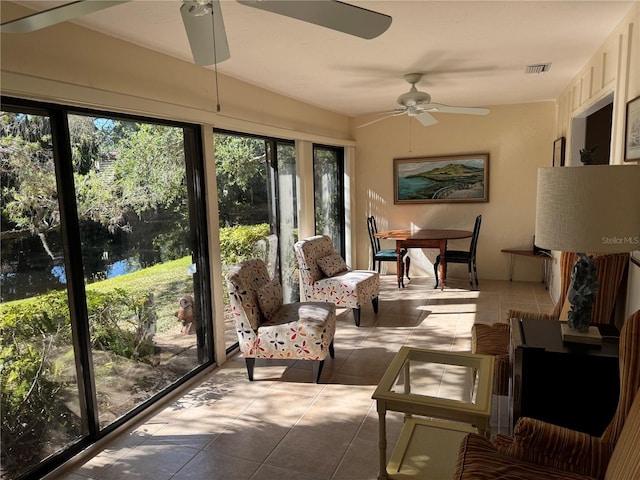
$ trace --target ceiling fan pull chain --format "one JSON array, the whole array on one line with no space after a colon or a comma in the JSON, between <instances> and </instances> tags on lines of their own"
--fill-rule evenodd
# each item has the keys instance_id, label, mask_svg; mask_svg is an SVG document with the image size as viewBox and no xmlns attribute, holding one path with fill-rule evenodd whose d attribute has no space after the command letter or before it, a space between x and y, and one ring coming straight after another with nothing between
<instances>
[{"instance_id":1,"label":"ceiling fan pull chain","mask_svg":"<svg viewBox=\"0 0 640 480\"><path fill-rule=\"evenodd\" d=\"M213 45L214 67L215 80L216 98L216 112L220 112L221 110L219 93L219 89L217 61L216 37L215 32L215 25L213 7L211 10L212 21L213 39Z\"/></svg>"}]
</instances>

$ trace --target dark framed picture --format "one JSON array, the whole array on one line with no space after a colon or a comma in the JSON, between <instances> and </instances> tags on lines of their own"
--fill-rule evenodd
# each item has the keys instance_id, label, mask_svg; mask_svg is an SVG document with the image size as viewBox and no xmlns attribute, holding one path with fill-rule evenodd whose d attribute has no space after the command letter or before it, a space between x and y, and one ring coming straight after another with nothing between
<instances>
[{"instance_id":1,"label":"dark framed picture","mask_svg":"<svg viewBox=\"0 0 640 480\"><path fill-rule=\"evenodd\" d=\"M640 161L640 95L627 103L626 109L625 138L625 161Z\"/></svg>"},{"instance_id":2,"label":"dark framed picture","mask_svg":"<svg viewBox=\"0 0 640 480\"><path fill-rule=\"evenodd\" d=\"M566 142L565 137L560 137L554 141L553 146L553 161L552 166L565 166L565 144Z\"/></svg>"},{"instance_id":3,"label":"dark framed picture","mask_svg":"<svg viewBox=\"0 0 640 480\"><path fill-rule=\"evenodd\" d=\"M478 154L394 159L394 204L457 203L488 202L489 162L489 153Z\"/></svg>"}]
</instances>

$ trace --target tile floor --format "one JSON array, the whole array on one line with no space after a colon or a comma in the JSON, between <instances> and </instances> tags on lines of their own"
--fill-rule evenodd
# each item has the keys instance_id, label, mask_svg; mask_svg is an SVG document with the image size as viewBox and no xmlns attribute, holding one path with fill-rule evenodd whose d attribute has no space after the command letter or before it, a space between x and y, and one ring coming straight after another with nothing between
<instances>
[{"instance_id":1,"label":"tile floor","mask_svg":"<svg viewBox=\"0 0 640 480\"><path fill-rule=\"evenodd\" d=\"M404 291L397 291L394 276L383 276L378 315L374 314L370 305L363 307L361 327L355 328L351 311L340 311L335 339L335 359L326 358L321 384L313 384L310 363L302 361L282 365L257 362L254 382L248 382L243 359L236 355L204 379L200 384L138 427L121 435L94 457L57 477L70 480L104 479L113 480L123 479L184 480L190 479L259 480L370 480L378 478L378 422L375 402L370 397L391 360L402 345L449 350L470 350L470 330L474 322L492 322L505 318L509 308L547 312L552 309L551 298L541 283L494 281L481 281L480 291L468 291L466 282L452 280L446 291L434 290L432 278L414 278ZM389 455L402 426L402 415L390 411L386 417ZM494 432L505 425L503 402L494 402ZM446 373L440 381L446 385Z\"/></svg>"}]
</instances>

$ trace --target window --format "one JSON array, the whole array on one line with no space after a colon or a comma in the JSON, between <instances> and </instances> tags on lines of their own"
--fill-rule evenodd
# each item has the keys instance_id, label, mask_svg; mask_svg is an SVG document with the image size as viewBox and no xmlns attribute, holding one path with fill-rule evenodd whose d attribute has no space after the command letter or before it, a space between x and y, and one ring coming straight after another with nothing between
<instances>
[{"instance_id":1,"label":"window","mask_svg":"<svg viewBox=\"0 0 640 480\"><path fill-rule=\"evenodd\" d=\"M331 237L335 248L345 258L345 222L344 199L344 154L342 148L314 145L313 154L314 185L315 205L315 234L323 234Z\"/></svg>"},{"instance_id":2,"label":"window","mask_svg":"<svg viewBox=\"0 0 640 480\"><path fill-rule=\"evenodd\" d=\"M70 111L63 107L3 98L0 128L0 158L2 165L2 285L0 311L2 326L2 473L9 478L46 473L168 392L213 360L208 266L204 220L203 185L198 184L202 162L198 127L84 111Z\"/></svg>"}]
</instances>

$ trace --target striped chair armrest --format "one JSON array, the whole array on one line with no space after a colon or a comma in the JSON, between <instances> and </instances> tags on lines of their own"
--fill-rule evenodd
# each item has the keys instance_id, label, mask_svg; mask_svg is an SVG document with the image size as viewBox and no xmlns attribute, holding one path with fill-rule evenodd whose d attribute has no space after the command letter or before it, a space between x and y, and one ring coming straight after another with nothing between
<instances>
[{"instance_id":1,"label":"striped chair armrest","mask_svg":"<svg viewBox=\"0 0 640 480\"><path fill-rule=\"evenodd\" d=\"M472 353L491 355L495 357L493 394L507 396L508 390L510 373L509 358L510 328L510 324L500 323L495 323L490 325L484 324L474 324L472 327Z\"/></svg>"},{"instance_id":2,"label":"striped chair armrest","mask_svg":"<svg viewBox=\"0 0 640 480\"><path fill-rule=\"evenodd\" d=\"M492 438L491 442L495 449L507 455L531 462L536 464L597 478L603 478L613 450L613 444L603 442L600 438L591 436L587 434L527 417L521 417L514 428L513 438L503 435L497 435Z\"/></svg>"},{"instance_id":3,"label":"striped chair armrest","mask_svg":"<svg viewBox=\"0 0 640 480\"><path fill-rule=\"evenodd\" d=\"M515 310L509 310L507 316L507 323L511 318L522 319L549 320L558 320L559 316L559 311L558 315L542 313L531 312Z\"/></svg>"}]
</instances>

